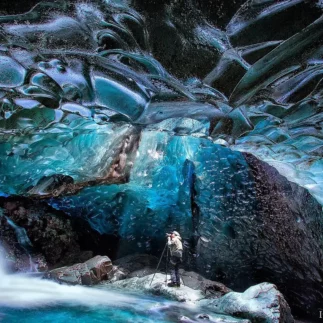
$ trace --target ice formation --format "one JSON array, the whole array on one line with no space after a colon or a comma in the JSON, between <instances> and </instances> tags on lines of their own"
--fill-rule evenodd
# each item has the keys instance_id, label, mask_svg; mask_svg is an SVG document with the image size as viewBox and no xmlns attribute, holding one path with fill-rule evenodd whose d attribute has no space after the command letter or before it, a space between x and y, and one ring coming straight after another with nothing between
<instances>
[{"instance_id":1,"label":"ice formation","mask_svg":"<svg viewBox=\"0 0 323 323\"><path fill-rule=\"evenodd\" d=\"M269 174L283 186L275 188L274 200L293 212L288 228L314 222L321 228L321 210L311 197L270 170L250 157L248 152L277 169L287 180L305 188L322 206L323 202L322 151L323 39L322 5L316 1L294 0L287 1L249 0L243 5L235 0L231 9L236 11L232 18L213 16L204 5L197 1L162 1L152 9L151 1L77 1L40 2L27 13L0 16L0 195L20 195L45 199L50 205L71 215L84 217L98 233L121 236L120 255L135 251L152 251L158 249L166 230L177 227L195 249L196 265L206 274L216 265L219 276L222 266L236 272L235 265L230 263L230 257L219 254L215 265L212 253L220 245L234 257L237 240L245 244L249 259L260 259L254 244L263 233L256 230L255 241L247 227L257 227L258 214L271 207L278 214L274 206L266 206L267 201L259 199L259 193L267 194L261 184L261 169L272 188ZM322 251L321 240L314 242L319 230L303 243L319 253L308 271L315 278ZM261 260L259 266L265 264L278 274L274 259L281 255L278 247L268 255L271 265ZM291 202L285 202L278 194L289 196ZM286 265L285 276L295 267ZM313 207L306 212L307 203ZM201 256L201 249L209 251Z\"/></svg>"}]
</instances>

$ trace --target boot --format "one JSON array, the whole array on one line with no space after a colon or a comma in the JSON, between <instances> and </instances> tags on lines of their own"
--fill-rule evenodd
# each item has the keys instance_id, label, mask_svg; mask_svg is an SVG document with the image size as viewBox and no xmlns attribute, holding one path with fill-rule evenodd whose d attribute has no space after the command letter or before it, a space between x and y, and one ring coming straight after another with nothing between
<instances>
[{"instance_id":1,"label":"boot","mask_svg":"<svg viewBox=\"0 0 323 323\"><path fill-rule=\"evenodd\" d=\"M171 282L166 285L169 287L177 287L177 283L173 282Z\"/></svg>"}]
</instances>

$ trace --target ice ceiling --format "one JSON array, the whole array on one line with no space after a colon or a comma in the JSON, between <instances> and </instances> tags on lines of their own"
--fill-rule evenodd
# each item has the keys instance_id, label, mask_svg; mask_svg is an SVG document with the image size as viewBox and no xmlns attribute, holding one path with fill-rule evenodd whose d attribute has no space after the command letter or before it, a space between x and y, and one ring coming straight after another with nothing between
<instances>
[{"instance_id":1,"label":"ice ceiling","mask_svg":"<svg viewBox=\"0 0 323 323\"><path fill-rule=\"evenodd\" d=\"M323 82L323 23L321 4L315 1L295 0L281 1L255 0L247 1L224 27L203 14L192 1L167 2L151 11L138 7L138 3L129 1L61 1L40 3L27 13L1 16L0 39L0 189L3 194L41 195L50 197L84 192L66 199L81 199L95 189L97 202L113 209L124 196L124 192L130 192L122 205L145 199L151 209L163 211L166 204L171 208L175 204L174 212L185 212L174 199L189 193L192 174L200 180L199 190L204 192L219 179L223 185L229 185L225 176L239 176L239 169L230 170L233 164L245 167L241 152L249 152L273 166L288 179L306 188L323 205L323 114L322 110ZM218 168L209 169L213 159L219 164ZM207 195L199 197L209 202Z\"/></svg>"}]
</instances>

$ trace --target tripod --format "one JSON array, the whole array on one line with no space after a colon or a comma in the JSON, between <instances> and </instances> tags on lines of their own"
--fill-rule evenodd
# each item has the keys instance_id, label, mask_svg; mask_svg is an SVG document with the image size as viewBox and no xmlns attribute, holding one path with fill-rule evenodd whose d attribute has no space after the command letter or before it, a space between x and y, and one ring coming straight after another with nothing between
<instances>
[{"instance_id":1,"label":"tripod","mask_svg":"<svg viewBox=\"0 0 323 323\"><path fill-rule=\"evenodd\" d=\"M167 267L168 253L168 249L167 247L168 245L167 242L164 248L161 256L156 269L151 281L150 285L150 287L158 270L162 259L164 255L166 248L167 248L167 252L166 267L166 284L167 282Z\"/></svg>"},{"instance_id":2,"label":"tripod","mask_svg":"<svg viewBox=\"0 0 323 323\"><path fill-rule=\"evenodd\" d=\"M162 259L164 255L166 249L167 247L166 262L166 275L165 284L167 287L167 280L168 270L168 266L169 252L168 243L166 243L166 244L163 251L158 263L157 267L150 283L150 287L158 270ZM183 282L184 287L185 286L184 279L183 280L183 275L180 275L181 278Z\"/></svg>"}]
</instances>

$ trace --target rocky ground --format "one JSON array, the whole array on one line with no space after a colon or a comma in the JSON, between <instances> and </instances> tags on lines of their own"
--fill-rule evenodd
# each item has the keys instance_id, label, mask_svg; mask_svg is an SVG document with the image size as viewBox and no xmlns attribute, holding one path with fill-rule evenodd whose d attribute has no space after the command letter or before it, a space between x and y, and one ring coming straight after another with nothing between
<instances>
[{"instance_id":1,"label":"rocky ground","mask_svg":"<svg viewBox=\"0 0 323 323\"><path fill-rule=\"evenodd\" d=\"M242 293L233 292L223 284L206 279L197 273L181 270L182 284L180 288L172 288L167 286L170 277L160 272L155 274L153 265L157 263L157 258L147 255L134 255L117 260L113 266L109 258L105 256L97 256L83 263L76 264L72 266L55 269L48 273L47 278L53 279L61 283L89 285L96 285L100 288L119 289L160 296L175 301L187 303L212 312L214 315L199 314L194 321L184 317L180 318L180 322L197 322L204 321L233 323L237 322L248 323L294 323L290 308L283 296L274 284L264 283L253 286Z\"/></svg>"}]
</instances>

